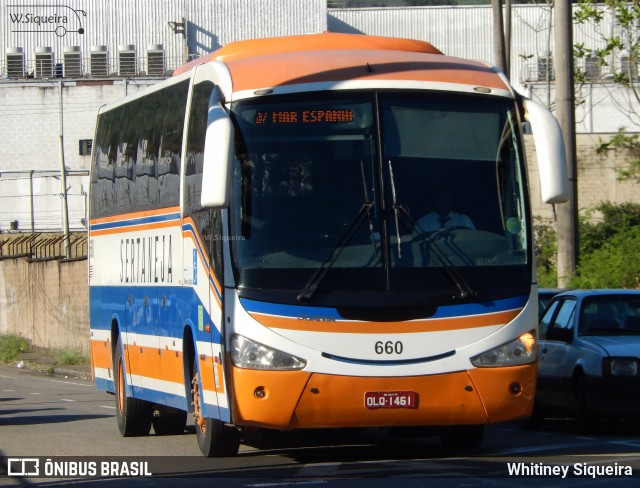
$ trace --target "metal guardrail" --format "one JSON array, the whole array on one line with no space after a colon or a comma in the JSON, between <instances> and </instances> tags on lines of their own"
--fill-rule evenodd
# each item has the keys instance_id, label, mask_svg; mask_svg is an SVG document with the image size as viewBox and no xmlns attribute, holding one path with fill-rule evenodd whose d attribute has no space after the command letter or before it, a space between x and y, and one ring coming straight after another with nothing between
<instances>
[{"instance_id":1,"label":"metal guardrail","mask_svg":"<svg viewBox=\"0 0 640 488\"><path fill-rule=\"evenodd\" d=\"M57 233L7 233L5 234L0 234L0 259L9 258L24 257L35 260L54 259L66 259L65 244L65 239L64 235ZM87 235L84 233L73 233L69 235L70 259L81 259L87 257L88 247Z\"/></svg>"}]
</instances>

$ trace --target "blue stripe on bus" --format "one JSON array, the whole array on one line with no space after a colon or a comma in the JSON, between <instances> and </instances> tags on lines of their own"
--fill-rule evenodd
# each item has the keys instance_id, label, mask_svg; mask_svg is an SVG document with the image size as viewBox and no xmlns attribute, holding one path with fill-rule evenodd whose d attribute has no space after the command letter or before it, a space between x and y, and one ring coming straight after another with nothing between
<instances>
[{"instance_id":1,"label":"blue stripe on bus","mask_svg":"<svg viewBox=\"0 0 640 488\"><path fill-rule=\"evenodd\" d=\"M113 393L115 393L115 388L114 381L101 378L95 378L95 382L96 386L98 389L107 391Z\"/></svg>"},{"instance_id":2,"label":"blue stripe on bus","mask_svg":"<svg viewBox=\"0 0 640 488\"><path fill-rule=\"evenodd\" d=\"M440 306L434 315L424 318L433 319L459 317L494 313L523 308L526 304L528 300L528 294L511 298L477 303ZM320 316L340 320L344 320L336 308L331 308L278 304L251 300L249 299L240 299L242 306L249 312L258 313L268 315L295 318L302 316Z\"/></svg>"},{"instance_id":3,"label":"blue stripe on bus","mask_svg":"<svg viewBox=\"0 0 640 488\"><path fill-rule=\"evenodd\" d=\"M188 411L188 406L187 399L183 396L164 392L140 386L132 386L133 397L143 399L148 402L164 405L182 410ZM230 421L230 409L207 403L202 403L203 415L208 418L212 418L219 419L223 421Z\"/></svg>"},{"instance_id":4,"label":"blue stripe on bus","mask_svg":"<svg viewBox=\"0 0 640 488\"><path fill-rule=\"evenodd\" d=\"M144 225L154 223L171 221L180 219L180 215L177 211L167 214L154 215L116 221L110 222L91 224L91 230L94 231L117 228Z\"/></svg>"},{"instance_id":5,"label":"blue stripe on bus","mask_svg":"<svg viewBox=\"0 0 640 488\"><path fill-rule=\"evenodd\" d=\"M188 287L144 286L92 286L89 291L90 307L90 322L93 329L111 330L111 324L115 317L119 317L119 326L123 331L149 335L159 335L181 339L183 338L184 325L190 322L197 325L193 329L195 340L221 344L222 339L219 327L223 324L214 324L207 310L209 306L201 301L193 289ZM202 306L204 313L204 324L212 324L210 333L198 329L198 306ZM161 307L161 298L166 296L166 306ZM158 322L160 316L166 317L166 321ZM130 296L133 306L127 306ZM148 304L144 304L146 298Z\"/></svg>"}]
</instances>

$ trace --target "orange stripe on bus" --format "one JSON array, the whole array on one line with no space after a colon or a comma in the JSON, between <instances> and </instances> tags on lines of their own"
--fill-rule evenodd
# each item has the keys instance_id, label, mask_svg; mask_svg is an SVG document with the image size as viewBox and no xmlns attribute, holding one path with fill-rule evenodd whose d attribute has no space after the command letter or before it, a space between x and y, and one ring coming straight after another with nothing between
<instances>
[{"instance_id":1,"label":"orange stripe on bus","mask_svg":"<svg viewBox=\"0 0 640 488\"><path fill-rule=\"evenodd\" d=\"M177 213L181 210L179 206L169 207L160 209L148 210L111 216L93 219L90 222L91 225L96 225L106 223L117 222L141 218L167 214Z\"/></svg>"},{"instance_id":2,"label":"orange stripe on bus","mask_svg":"<svg viewBox=\"0 0 640 488\"><path fill-rule=\"evenodd\" d=\"M98 230L92 230L91 233L92 236L121 234L124 233L164 228L178 226L179 224L177 217L175 220L146 224L135 224L114 228Z\"/></svg>"},{"instance_id":3,"label":"orange stripe on bus","mask_svg":"<svg viewBox=\"0 0 640 488\"><path fill-rule=\"evenodd\" d=\"M218 361L214 361L214 358L206 356L205 359L200 358L199 361L200 373L203 389L212 391L216 391L220 393L224 393L224 385L222 373L222 367ZM217 389L215 384L214 367L217 371L219 380L219 386Z\"/></svg>"},{"instance_id":4,"label":"orange stripe on bus","mask_svg":"<svg viewBox=\"0 0 640 488\"><path fill-rule=\"evenodd\" d=\"M148 378L176 383L184 384L183 359L183 352L166 349L160 349L130 344L125 347L127 366L127 373ZM199 357L200 374L204 389L224 393L223 369L221 364L211 356ZM105 341L92 341L92 353L96 367L111 368L111 348L104 346ZM215 386L214 368L218 369L219 387Z\"/></svg>"},{"instance_id":5,"label":"orange stripe on bus","mask_svg":"<svg viewBox=\"0 0 640 488\"><path fill-rule=\"evenodd\" d=\"M91 353L92 363L94 368L112 369L112 352L111 343L107 341L99 340L91 340Z\"/></svg>"},{"instance_id":6,"label":"orange stripe on bus","mask_svg":"<svg viewBox=\"0 0 640 488\"><path fill-rule=\"evenodd\" d=\"M339 321L333 322L302 320L296 318L267 315L250 311L250 315L257 321L268 328L320 332L345 333L409 333L447 331L482 327L503 325L510 322L520 313L521 309L472 316L397 322L369 322Z\"/></svg>"}]
</instances>

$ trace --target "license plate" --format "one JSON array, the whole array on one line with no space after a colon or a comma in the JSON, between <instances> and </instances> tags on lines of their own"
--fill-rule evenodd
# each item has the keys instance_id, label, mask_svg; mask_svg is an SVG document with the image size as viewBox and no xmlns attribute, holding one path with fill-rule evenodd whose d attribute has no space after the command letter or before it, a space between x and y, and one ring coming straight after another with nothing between
<instances>
[{"instance_id":1,"label":"license plate","mask_svg":"<svg viewBox=\"0 0 640 488\"><path fill-rule=\"evenodd\" d=\"M392 408L417 408L417 394L413 391L385 391L383 392L365 392L364 403L365 401L365 407L369 409Z\"/></svg>"}]
</instances>

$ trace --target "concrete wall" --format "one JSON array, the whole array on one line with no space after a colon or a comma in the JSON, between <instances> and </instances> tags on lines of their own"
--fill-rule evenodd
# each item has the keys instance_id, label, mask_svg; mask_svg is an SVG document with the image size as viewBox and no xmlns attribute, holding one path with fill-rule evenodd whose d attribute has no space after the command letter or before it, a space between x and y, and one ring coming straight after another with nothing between
<instances>
[{"instance_id":1,"label":"concrete wall","mask_svg":"<svg viewBox=\"0 0 640 488\"><path fill-rule=\"evenodd\" d=\"M54 260L31 262L23 258L0 259L0 335L17 334L27 339L32 346L43 348L60 349L80 349L84 354L88 354L89 344L87 266L87 260L67 261Z\"/></svg>"}]
</instances>

